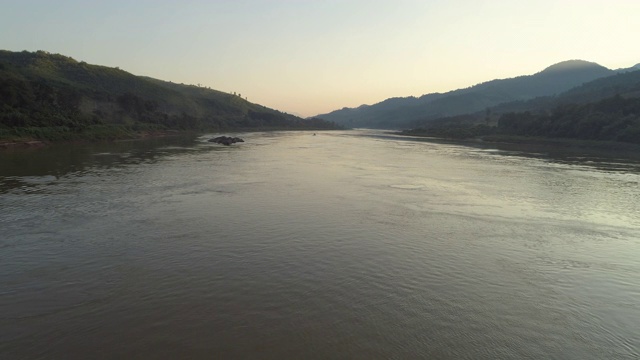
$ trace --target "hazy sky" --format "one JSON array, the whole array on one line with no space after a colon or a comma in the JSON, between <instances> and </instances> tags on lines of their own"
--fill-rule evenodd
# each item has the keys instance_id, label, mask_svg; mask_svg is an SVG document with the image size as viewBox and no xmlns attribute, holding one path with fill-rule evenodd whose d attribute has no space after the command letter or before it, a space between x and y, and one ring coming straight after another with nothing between
<instances>
[{"instance_id":1,"label":"hazy sky","mask_svg":"<svg viewBox=\"0 0 640 360\"><path fill-rule=\"evenodd\" d=\"M251 101L284 111L309 116L339 108L375 103L386 98L447 91L494 79L535 73L552 64L569 59L590 60L612 69L632 66L640 62L640 0L485 0L388 0L303 1L299 0L173 0L76 0L0 0L0 48L8 50L44 50L65 55L91 63L122 68L132 73L181 83L200 84L224 91L240 93Z\"/></svg>"}]
</instances>

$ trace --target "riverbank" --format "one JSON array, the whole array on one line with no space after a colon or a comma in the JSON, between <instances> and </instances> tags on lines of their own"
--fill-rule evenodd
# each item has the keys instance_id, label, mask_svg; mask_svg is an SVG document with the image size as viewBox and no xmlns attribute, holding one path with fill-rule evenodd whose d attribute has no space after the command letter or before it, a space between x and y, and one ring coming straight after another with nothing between
<instances>
[{"instance_id":1,"label":"riverbank","mask_svg":"<svg viewBox=\"0 0 640 360\"><path fill-rule=\"evenodd\" d=\"M64 143L81 144L92 142L101 142L130 141L151 138L157 138L171 136L176 136L188 134L194 132L174 130L154 130L156 131L129 132L120 134L120 136L106 137L94 137L90 136L84 137L80 136L72 137L66 139L50 140L44 140L31 137L17 137L0 139L0 151L5 150L32 149L37 149L46 147L52 144Z\"/></svg>"},{"instance_id":2,"label":"riverbank","mask_svg":"<svg viewBox=\"0 0 640 360\"><path fill-rule=\"evenodd\" d=\"M565 138L555 138L533 137L502 135L489 135L478 138L478 141L490 143L504 143L528 145L553 146L580 148L586 148L602 150L619 151L640 151L640 145L636 144L623 142L605 141L585 140Z\"/></svg>"},{"instance_id":3,"label":"riverbank","mask_svg":"<svg viewBox=\"0 0 640 360\"><path fill-rule=\"evenodd\" d=\"M33 148L40 148L45 147L48 143L43 141L35 140L20 140L16 141L4 140L0 140L0 150L18 149Z\"/></svg>"},{"instance_id":4,"label":"riverbank","mask_svg":"<svg viewBox=\"0 0 640 360\"><path fill-rule=\"evenodd\" d=\"M531 148L538 148L555 147L571 149L586 149L604 151L637 152L640 157L640 145L631 143L606 141L582 140L578 139L562 138L531 137L510 135L487 135L464 139L440 137L436 137L428 134L396 132L392 134L410 137L416 137L435 142L448 143L457 143L477 146L504 145L525 146Z\"/></svg>"},{"instance_id":5,"label":"riverbank","mask_svg":"<svg viewBox=\"0 0 640 360\"><path fill-rule=\"evenodd\" d=\"M133 131L119 131L99 132L71 133L65 136L47 137L42 138L35 136L13 136L2 138L0 136L0 151L16 149L34 149L43 148L55 144L83 144L97 142L102 142L106 143L111 142L132 141L150 138L158 138L172 136L184 136L202 134L210 134L266 132L285 131L324 131L341 130L339 129L326 129L310 127L306 128L272 127L259 127L255 128L214 129L196 131L190 130L157 130Z\"/></svg>"}]
</instances>

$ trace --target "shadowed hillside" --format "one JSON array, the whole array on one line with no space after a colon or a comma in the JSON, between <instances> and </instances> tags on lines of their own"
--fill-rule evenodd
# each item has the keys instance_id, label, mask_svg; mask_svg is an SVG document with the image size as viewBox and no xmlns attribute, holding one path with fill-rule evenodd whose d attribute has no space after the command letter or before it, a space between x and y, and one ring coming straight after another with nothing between
<instances>
[{"instance_id":1,"label":"shadowed hillside","mask_svg":"<svg viewBox=\"0 0 640 360\"><path fill-rule=\"evenodd\" d=\"M557 94L589 81L611 75L613 71L594 63L580 60L570 60L553 65L536 74L506 79L489 81L464 89L452 91L442 94L438 93L424 95L418 98L394 98L369 106L361 106L354 109L346 108L318 116L318 117L351 127L400 128L408 126L412 121L444 117L476 112L502 103L532 99L537 97Z\"/></svg>"},{"instance_id":2,"label":"shadowed hillside","mask_svg":"<svg viewBox=\"0 0 640 360\"><path fill-rule=\"evenodd\" d=\"M626 69L620 69L613 75L597 79L586 83L554 96L545 96L523 101L516 101L504 103L478 111L454 116L435 118L424 118L410 122L406 127L411 128L484 124L494 124L502 114L527 111L535 113L548 112L559 106L569 104L584 104L598 101L618 95L628 98L633 97L640 97L640 72L637 66Z\"/></svg>"},{"instance_id":3,"label":"shadowed hillside","mask_svg":"<svg viewBox=\"0 0 640 360\"><path fill-rule=\"evenodd\" d=\"M450 138L471 138L493 136L507 136L578 139L588 140L626 142L640 144L640 70L628 71L623 70L614 75L589 82L569 90L556 96L542 97L527 101L507 103L479 112L436 119L426 119L414 122L411 130L404 132L408 134Z\"/></svg>"}]
</instances>

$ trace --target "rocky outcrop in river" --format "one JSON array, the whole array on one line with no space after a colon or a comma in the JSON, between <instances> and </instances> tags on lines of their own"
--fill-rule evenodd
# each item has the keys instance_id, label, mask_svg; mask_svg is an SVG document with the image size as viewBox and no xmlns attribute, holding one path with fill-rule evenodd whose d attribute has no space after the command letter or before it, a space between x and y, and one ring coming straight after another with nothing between
<instances>
[{"instance_id":1,"label":"rocky outcrop in river","mask_svg":"<svg viewBox=\"0 0 640 360\"><path fill-rule=\"evenodd\" d=\"M221 144L228 146L234 143L239 142L244 142L244 140L240 138L236 137L219 136L219 137L214 138L207 140L210 142Z\"/></svg>"}]
</instances>

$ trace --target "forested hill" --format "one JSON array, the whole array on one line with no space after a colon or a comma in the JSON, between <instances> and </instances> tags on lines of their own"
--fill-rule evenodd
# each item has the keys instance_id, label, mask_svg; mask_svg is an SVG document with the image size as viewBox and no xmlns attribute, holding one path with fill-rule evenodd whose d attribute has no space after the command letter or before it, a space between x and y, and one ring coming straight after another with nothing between
<instances>
[{"instance_id":1,"label":"forested hill","mask_svg":"<svg viewBox=\"0 0 640 360\"><path fill-rule=\"evenodd\" d=\"M536 137L628 142L640 144L640 70L621 72L611 76L595 80L553 97L540 98L521 103L507 104L476 113L421 122L405 133L417 135L453 138L472 138L493 135Z\"/></svg>"},{"instance_id":2,"label":"forested hill","mask_svg":"<svg viewBox=\"0 0 640 360\"><path fill-rule=\"evenodd\" d=\"M481 111L454 116L438 118L423 118L407 124L407 128L430 128L439 127L466 126L480 124L495 123L500 116L507 113L529 112L536 113L550 112L557 107L570 104L583 104L600 101L618 95L627 98L640 97L640 66L636 66L626 69L620 69L613 75L591 81L554 96L545 96L523 101L517 101L505 103L483 109Z\"/></svg>"},{"instance_id":3,"label":"forested hill","mask_svg":"<svg viewBox=\"0 0 640 360\"><path fill-rule=\"evenodd\" d=\"M364 105L357 108L346 108L317 116L346 126L359 127L399 128L405 127L413 121L438 118L476 112L502 103L526 100L542 96L554 95L595 79L615 74L615 72L595 63L579 60L569 60L551 66L533 75L526 75L513 78L488 81L468 88L451 91L443 94L437 93L424 95L420 97L396 98L389 99L373 105Z\"/></svg>"},{"instance_id":4,"label":"forested hill","mask_svg":"<svg viewBox=\"0 0 640 360\"><path fill-rule=\"evenodd\" d=\"M624 97L617 95L600 101L581 104L568 104L559 106L549 112L537 113L528 112L518 113L508 113L501 116L498 122L496 130L501 134L558 138L570 138L588 140L616 141L640 144L640 97Z\"/></svg>"},{"instance_id":5,"label":"forested hill","mask_svg":"<svg viewBox=\"0 0 640 360\"><path fill-rule=\"evenodd\" d=\"M0 139L29 138L53 140L64 139L116 138L132 136L137 133L170 130L197 130L202 131L292 129L326 129L337 128L334 123L313 119L307 120L250 102L238 95L226 93L195 85L176 84L146 77L136 76L120 69L88 64L66 56L41 51L33 52L13 52L0 50Z\"/></svg>"}]
</instances>

